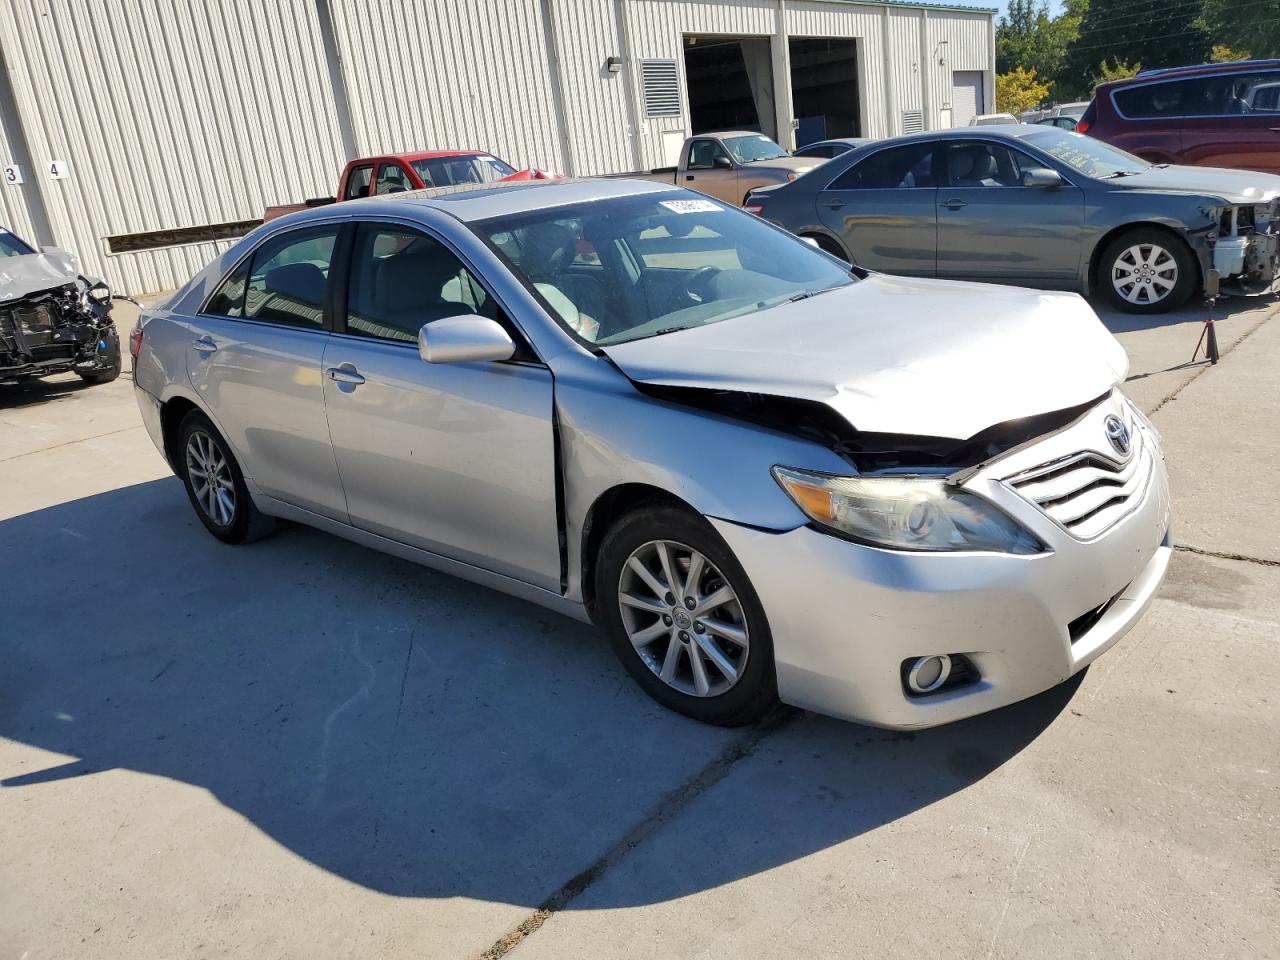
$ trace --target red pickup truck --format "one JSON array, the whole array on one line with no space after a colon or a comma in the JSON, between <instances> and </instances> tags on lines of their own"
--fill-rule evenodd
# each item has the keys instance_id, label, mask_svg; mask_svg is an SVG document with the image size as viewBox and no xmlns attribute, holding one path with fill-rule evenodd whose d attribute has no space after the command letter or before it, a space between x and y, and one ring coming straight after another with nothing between
<instances>
[{"instance_id":1,"label":"red pickup truck","mask_svg":"<svg viewBox=\"0 0 1280 960\"><path fill-rule=\"evenodd\" d=\"M309 199L303 203L267 207L264 216L264 222L294 211L335 202L418 189L459 184L558 178L555 174L533 168L518 170L494 155L481 151L427 151L423 152L392 154L357 159L348 163L341 176L336 197Z\"/></svg>"}]
</instances>

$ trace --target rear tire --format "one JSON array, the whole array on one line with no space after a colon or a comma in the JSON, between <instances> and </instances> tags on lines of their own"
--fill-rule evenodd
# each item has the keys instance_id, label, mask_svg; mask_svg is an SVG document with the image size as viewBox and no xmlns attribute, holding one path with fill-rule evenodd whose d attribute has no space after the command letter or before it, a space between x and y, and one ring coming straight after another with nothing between
<instances>
[{"instance_id":1,"label":"rear tire","mask_svg":"<svg viewBox=\"0 0 1280 960\"><path fill-rule=\"evenodd\" d=\"M1124 232L1111 241L1103 252L1098 265L1098 284L1107 300L1122 311L1137 314L1155 314L1167 312L1181 306L1193 292L1199 277L1197 264L1187 245L1172 233L1154 228L1136 228Z\"/></svg>"},{"instance_id":2,"label":"rear tire","mask_svg":"<svg viewBox=\"0 0 1280 960\"><path fill-rule=\"evenodd\" d=\"M259 512L252 501L239 466L226 442L206 416L197 410L191 410L180 423L176 451L177 468L195 512L210 533L225 543L240 544L261 538L275 529L275 519Z\"/></svg>"},{"instance_id":3,"label":"rear tire","mask_svg":"<svg viewBox=\"0 0 1280 960\"><path fill-rule=\"evenodd\" d=\"M625 515L606 533L595 563L595 586L600 622L622 664L641 687L660 704L697 720L723 726L739 726L759 720L777 704L776 677L770 632L763 608L743 569L723 540L705 519L687 510L659 505ZM668 567L676 583L672 584L665 573Z\"/></svg>"}]
</instances>

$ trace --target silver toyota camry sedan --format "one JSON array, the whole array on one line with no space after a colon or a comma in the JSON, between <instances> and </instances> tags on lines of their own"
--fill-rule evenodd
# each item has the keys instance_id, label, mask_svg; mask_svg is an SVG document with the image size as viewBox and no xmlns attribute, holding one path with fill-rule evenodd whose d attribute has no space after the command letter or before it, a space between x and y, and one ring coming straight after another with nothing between
<instances>
[{"instance_id":1,"label":"silver toyota camry sedan","mask_svg":"<svg viewBox=\"0 0 1280 960\"><path fill-rule=\"evenodd\" d=\"M1122 349L1078 295L862 273L760 219L698 194L650 182L539 181L402 194L304 211L256 229L141 321L131 337L137 398L150 435L180 478L204 527L227 544L255 540L281 518L301 522L597 623L636 682L665 706L720 725L750 722L781 701L865 723L902 729L938 725L1020 700L1065 680L1112 646L1139 618L1162 582L1171 549L1169 497L1158 433L1118 389L1128 365Z\"/></svg>"}]
</instances>

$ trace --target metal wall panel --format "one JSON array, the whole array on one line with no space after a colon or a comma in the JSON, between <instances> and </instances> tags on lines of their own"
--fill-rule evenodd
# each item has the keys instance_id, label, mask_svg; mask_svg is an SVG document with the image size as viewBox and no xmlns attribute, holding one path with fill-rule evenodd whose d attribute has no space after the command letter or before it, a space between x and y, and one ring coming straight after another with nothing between
<instances>
[{"instance_id":1,"label":"metal wall panel","mask_svg":"<svg viewBox=\"0 0 1280 960\"><path fill-rule=\"evenodd\" d=\"M989 14L952 11L942 13L930 11L926 26L926 43L932 59L930 77L933 107L935 114L931 127L941 126L940 114L951 102L953 92L952 77L953 71L982 71L986 73L984 89L992 89L994 64L991 59L990 48L993 25ZM988 105L978 104L978 113L984 112Z\"/></svg>"},{"instance_id":2,"label":"metal wall panel","mask_svg":"<svg viewBox=\"0 0 1280 960\"><path fill-rule=\"evenodd\" d=\"M422 149L482 149L492 151L517 167L531 166L564 172L566 161L554 106L551 61L543 3L502 0L425 0L413 4L364 2L360 0L331 0L336 37L349 95L357 152L363 154Z\"/></svg>"},{"instance_id":3,"label":"metal wall panel","mask_svg":"<svg viewBox=\"0 0 1280 960\"><path fill-rule=\"evenodd\" d=\"M634 107L629 101L637 67L626 55L620 12L623 0L550 0L566 114L566 122L572 168L578 174L602 174L630 170L636 166L634 150L637 135ZM623 59L622 70L610 74L605 63L610 56Z\"/></svg>"},{"instance_id":4,"label":"metal wall panel","mask_svg":"<svg viewBox=\"0 0 1280 960\"><path fill-rule=\"evenodd\" d=\"M314 0L223 0L207 4L175 4L165 0L5 0L0 3L0 35L11 70L15 94L35 165L57 158L70 162L71 176L64 180L39 179L56 241L79 255L86 271L103 275L117 288L135 293L177 286L229 244L203 243L144 253L106 255L105 236L253 219L269 204L331 193L344 160L323 56Z\"/></svg>"}]
</instances>

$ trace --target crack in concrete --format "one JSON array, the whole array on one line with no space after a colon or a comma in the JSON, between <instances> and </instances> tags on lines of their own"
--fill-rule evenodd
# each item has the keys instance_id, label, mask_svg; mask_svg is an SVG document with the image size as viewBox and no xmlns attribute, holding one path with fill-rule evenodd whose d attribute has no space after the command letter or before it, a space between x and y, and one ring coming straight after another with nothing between
<instances>
[{"instance_id":1,"label":"crack in concrete","mask_svg":"<svg viewBox=\"0 0 1280 960\"><path fill-rule=\"evenodd\" d=\"M1198 371L1164 398L1151 410L1146 414L1150 419L1168 403L1173 400L1185 389L1197 380L1213 367L1207 360L1205 361L1188 361L1188 366L1193 362L1204 364ZM1274 311L1259 319L1257 323L1242 334L1239 339L1227 346L1225 350L1220 350L1219 363L1242 344L1267 322L1277 315L1278 311Z\"/></svg>"},{"instance_id":2,"label":"crack in concrete","mask_svg":"<svg viewBox=\"0 0 1280 960\"><path fill-rule=\"evenodd\" d=\"M497 960L507 954L537 930L556 912L562 909L579 896L631 851L680 813L692 802L726 777L740 761L752 755L762 741L800 714L796 709L780 706L750 729L748 733L727 747L694 777L662 798L652 813L641 821L590 866L566 882L518 925L480 955L479 960Z\"/></svg>"},{"instance_id":3,"label":"crack in concrete","mask_svg":"<svg viewBox=\"0 0 1280 960\"><path fill-rule=\"evenodd\" d=\"M1184 544L1174 544L1175 551L1184 552L1200 556L1254 564L1271 567L1280 567L1280 561L1228 552L1208 550Z\"/></svg>"}]
</instances>

